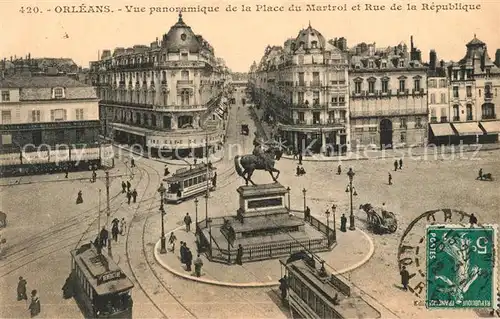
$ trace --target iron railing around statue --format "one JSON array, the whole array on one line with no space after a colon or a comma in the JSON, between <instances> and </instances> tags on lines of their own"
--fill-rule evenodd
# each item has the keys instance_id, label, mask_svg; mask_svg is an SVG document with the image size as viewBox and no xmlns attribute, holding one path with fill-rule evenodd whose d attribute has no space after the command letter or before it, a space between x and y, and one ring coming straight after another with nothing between
<instances>
[{"instance_id":1,"label":"iron railing around statue","mask_svg":"<svg viewBox=\"0 0 500 319\"><path fill-rule=\"evenodd\" d=\"M307 216L304 216L304 220L319 231L327 236L327 238L330 237L330 246L334 245L336 241L336 232L335 225L333 229L329 227L314 217L310 215Z\"/></svg>"}]
</instances>

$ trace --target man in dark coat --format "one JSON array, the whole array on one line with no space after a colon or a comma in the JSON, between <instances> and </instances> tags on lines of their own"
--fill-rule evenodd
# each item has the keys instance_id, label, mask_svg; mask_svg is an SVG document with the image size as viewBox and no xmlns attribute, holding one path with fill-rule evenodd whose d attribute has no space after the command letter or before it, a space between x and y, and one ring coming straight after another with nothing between
<instances>
[{"instance_id":1,"label":"man in dark coat","mask_svg":"<svg viewBox=\"0 0 500 319\"><path fill-rule=\"evenodd\" d=\"M341 222L340 229L342 232L346 232L346 229L347 219L345 215L346 214L342 214L341 218Z\"/></svg>"},{"instance_id":2,"label":"man in dark coat","mask_svg":"<svg viewBox=\"0 0 500 319\"><path fill-rule=\"evenodd\" d=\"M106 247L107 245L108 238L109 236L109 232L107 231L105 226L103 226L99 236L100 244L101 247Z\"/></svg>"},{"instance_id":3,"label":"man in dark coat","mask_svg":"<svg viewBox=\"0 0 500 319\"><path fill-rule=\"evenodd\" d=\"M388 184L391 185L392 185L392 176L389 172L388 174Z\"/></svg>"},{"instance_id":4,"label":"man in dark coat","mask_svg":"<svg viewBox=\"0 0 500 319\"><path fill-rule=\"evenodd\" d=\"M190 226L192 222L191 217L190 218L189 213L186 213L185 217L184 218L184 222L186 226L186 232L189 232L190 230Z\"/></svg>"},{"instance_id":5,"label":"man in dark coat","mask_svg":"<svg viewBox=\"0 0 500 319\"><path fill-rule=\"evenodd\" d=\"M475 224L476 226L478 221L476 216L472 213L470 217L469 218L469 222L471 227L473 227Z\"/></svg>"},{"instance_id":6,"label":"man in dark coat","mask_svg":"<svg viewBox=\"0 0 500 319\"><path fill-rule=\"evenodd\" d=\"M19 277L19 280L17 288L17 299L18 301L23 300L27 300L26 288L27 282L23 277Z\"/></svg>"},{"instance_id":7,"label":"man in dark coat","mask_svg":"<svg viewBox=\"0 0 500 319\"><path fill-rule=\"evenodd\" d=\"M126 193L127 185L123 180L121 184L122 188L122 193Z\"/></svg>"},{"instance_id":8,"label":"man in dark coat","mask_svg":"<svg viewBox=\"0 0 500 319\"><path fill-rule=\"evenodd\" d=\"M186 271L192 271L191 267L192 265L193 258L192 253L189 248L186 247L185 258L186 256Z\"/></svg>"},{"instance_id":9,"label":"man in dark coat","mask_svg":"<svg viewBox=\"0 0 500 319\"><path fill-rule=\"evenodd\" d=\"M288 279L286 275L279 280L280 285L279 288L281 292L281 299L284 304L286 301L288 285Z\"/></svg>"},{"instance_id":10,"label":"man in dark coat","mask_svg":"<svg viewBox=\"0 0 500 319\"><path fill-rule=\"evenodd\" d=\"M136 199L138 194L137 193L136 189L134 189L131 194L131 195L133 199L133 203L136 203Z\"/></svg>"},{"instance_id":11,"label":"man in dark coat","mask_svg":"<svg viewBox=\"0 0 500 319\"><path fill-rule=\"evenodd\" d=\"M31 298L32 296L31 302L28 309L30 310L31 317L35 317L36 316L41 312L41 308L40 301L37 295L37 290L33 290L31 293Z\"/></svg>"},{"instance_id":12,"label":"man in dark coat","mask_svg":"<svg viewBox=\"0 0 500 319\"><path fill-rule=\"evenodd\" d=\"M80 190L78 193L76 201L76 204L80 204L83 203L82 191Z\"/></svg>"},{"instance_id":13,"label":"man in dark coat","mask_svg":"<svg viewBox=\"0 0 500 319\"><path fill-rule=\"evenodd\" d=\"M304 217L307 221L309 219L311 211L309 207L310 206L306 206L305 213L304 212Z\"/></svg>"},{"instance_id":14,"label":"man in dark coat","mask_svg":"<svg viewBox=\"0 0 500 319\"><path fill-rule=\"evenodd\" d=\"M409 273L406 269L406 266L403 266L401 271L400 273L401 277L401 281L403 288L403 290L407 291L408 289L408 285L410 277Z\"/></svg>"},{"instance_id":15,"label":"man in dark coat","mask_svg":"<svg viewBox=\"0 0 500 319\"><path fill-rule=\"evenodd\" d=\"M302 153L303 152L299 151L298 159L299 161L299 165L302 165L302 160L303 158Z\"/></svg>"},{"instance_id":16,"label":"man in dark coat","mask_svg":"<svg viewBox=\"0 0 500 319\"><path fill-rule=\"evenodd\" d=\"M130 181L127 181L126 183L127 191L130 191L131 185Z\"/></svg>"},{"instance_id":17,"label":"man in dark coat","mask_svg":"<svg viewBox=\"0 0 500 319\"><path fill-rule=\"evenodd\" d=\"M180 243L180 258L181 264L185 264L186 262L186 243L182 241Z\"/></svg>"},{"instance_id":18,"label":"man in dark coat","mask_svg":"<svg viewBox=\"0 0 500 319\"><path fill-rule=\"evenodd\" d=\"M132 196L132 192L128 191L127 192L126 197L127 195L128 204L130 204Z\"/></svg>"},{"instance_id":19,"label":"man in dark coat","mask_svg":"<svg viewBox=\"0 0 500 319\"><path fill-rule=\"evenodd\" d=\"M398 162L396 159L394 162L394 171L397 171L398 167Z\"/></svg>"},{"instance_id":20,"label":"man in dark coat","mask_svg":"<svg viewBox=\"0 0 500 319\"><path fill-rule=\"evenodd\" d=\"M399 161L399 169L401 170L403 165L403 161L401 158Z\"/></svg>"},{"instance_id":21,"label":"man in dark coat","mask_svg":"<svg viewBox=\"0 0 500 319\"><path fill-rule=\"evenodd\" d=\"M168 176L170 173L168 168L165 164L164 172L164 176Z\"/></svg>"},{"instance_id":22,"label":"man in dark coat","mask_svg":"<svg viewBox=\"0 0 500 319\"><path fill-rule=\"evenodd\" d=\"M337 175L341 175L342 169L341 171L341 166L339 163L337 170Z\"/></svg>"},{"instance_id":23,"label":"man in dark coat","mask_svg":"<svg viewBox=\"0 0 500 319\"><path fill-rule=\"evenodd\" d=\"M243 248L241 244L239 244L238 247L236 258L236 264L241 265L242 265Z\"/></svg>"},{"instance_id":24,"label":"man in dark coat","mask_svg":"<svg viewBox=\"0 0 500 319\"><path fill-rule=\"evenodd\" d=\"M217 181L217 172L215 172L213 177L212 179L212 183L213 187L216 187Z\"/></svg>"},{"instance_id":25,"label":"man in dark coat","mask_svg":"<svg viewBox=\"0 0 500 319\"><path fill-rule=\"evenodd\" d=\"M131 168L134 167L135 167L135 162L134 158L131 158L130 164L131 162Z\"/></svg>"}]
</instances>

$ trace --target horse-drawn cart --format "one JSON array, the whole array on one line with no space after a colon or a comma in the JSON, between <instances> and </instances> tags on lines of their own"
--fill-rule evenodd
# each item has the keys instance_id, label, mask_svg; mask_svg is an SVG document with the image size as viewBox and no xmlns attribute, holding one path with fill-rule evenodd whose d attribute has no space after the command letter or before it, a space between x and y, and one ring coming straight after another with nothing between
<instances>
[{"instance_id":1,"label":"horse-drawn cart","mask_svg":"<svg viewBox=\"0 0 500 319\"><path fill-rule=\"evenodd\" d=\"M388 233L394 233L397 229L397 220L394 213L388 211L383 208L375 209L371 204L367 203L368 204L360 205L360 209L366 212L367 216L368 225L374 232L379 234Z\"/></svg>"}]
</instances>

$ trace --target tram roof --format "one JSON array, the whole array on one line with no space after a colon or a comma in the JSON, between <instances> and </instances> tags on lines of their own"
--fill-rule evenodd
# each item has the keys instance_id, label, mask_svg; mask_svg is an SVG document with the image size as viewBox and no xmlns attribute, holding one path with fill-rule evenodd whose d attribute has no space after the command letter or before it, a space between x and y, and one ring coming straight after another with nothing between
<instances>
[{"instance_id":1,"label":"tram roof","mask_svg":"<svg viewBox=\"0 0 500 319\"><path fill-rule=\"evenodd\" d=\"M84 274L90 284L98 295L103 295L125 291L132 289L134 285L130 279L123 273L118 265L111 259L102 254L100 256L92 243L88 246L84 245L78 249L72 250L71 254L79 268ZM104 281L105 276L112 276L115 274L120 276L108 281Z\"/></svg>"},{"instance_id":2,"label":"tram roof","mask_svg":"<svg viewBox=\"0 0 500 319\"><path fill-rule=\"evenodd\" d=\"M177 182L193 176L199 174L206 172L207 168L207 164L201 163L203 164L198 164L189 168L182 168L177 170L173 175L168 177L164 179L164 181L169 182ZM216 169L212 164L211 168L209 165L209 170L211 171L215 171Z\"/></svg>"}]
</instances>

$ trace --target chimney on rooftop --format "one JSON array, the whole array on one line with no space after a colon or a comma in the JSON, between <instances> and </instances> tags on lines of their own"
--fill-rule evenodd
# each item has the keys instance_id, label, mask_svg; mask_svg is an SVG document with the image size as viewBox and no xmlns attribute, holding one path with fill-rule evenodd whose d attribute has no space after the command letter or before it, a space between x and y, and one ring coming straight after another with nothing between
<instances>
[{"instance_id":1,"label":"chimney on rooftop","mask_svg":"<svg viewBox=\"0 0 500 319\"><path fill-rule=\"evenodd\" d=\"M431 50L429 54L429 61L430 69L432 70L436 70L437 62L437 55L435 50Z\"/></svg>"}]
</instances>

